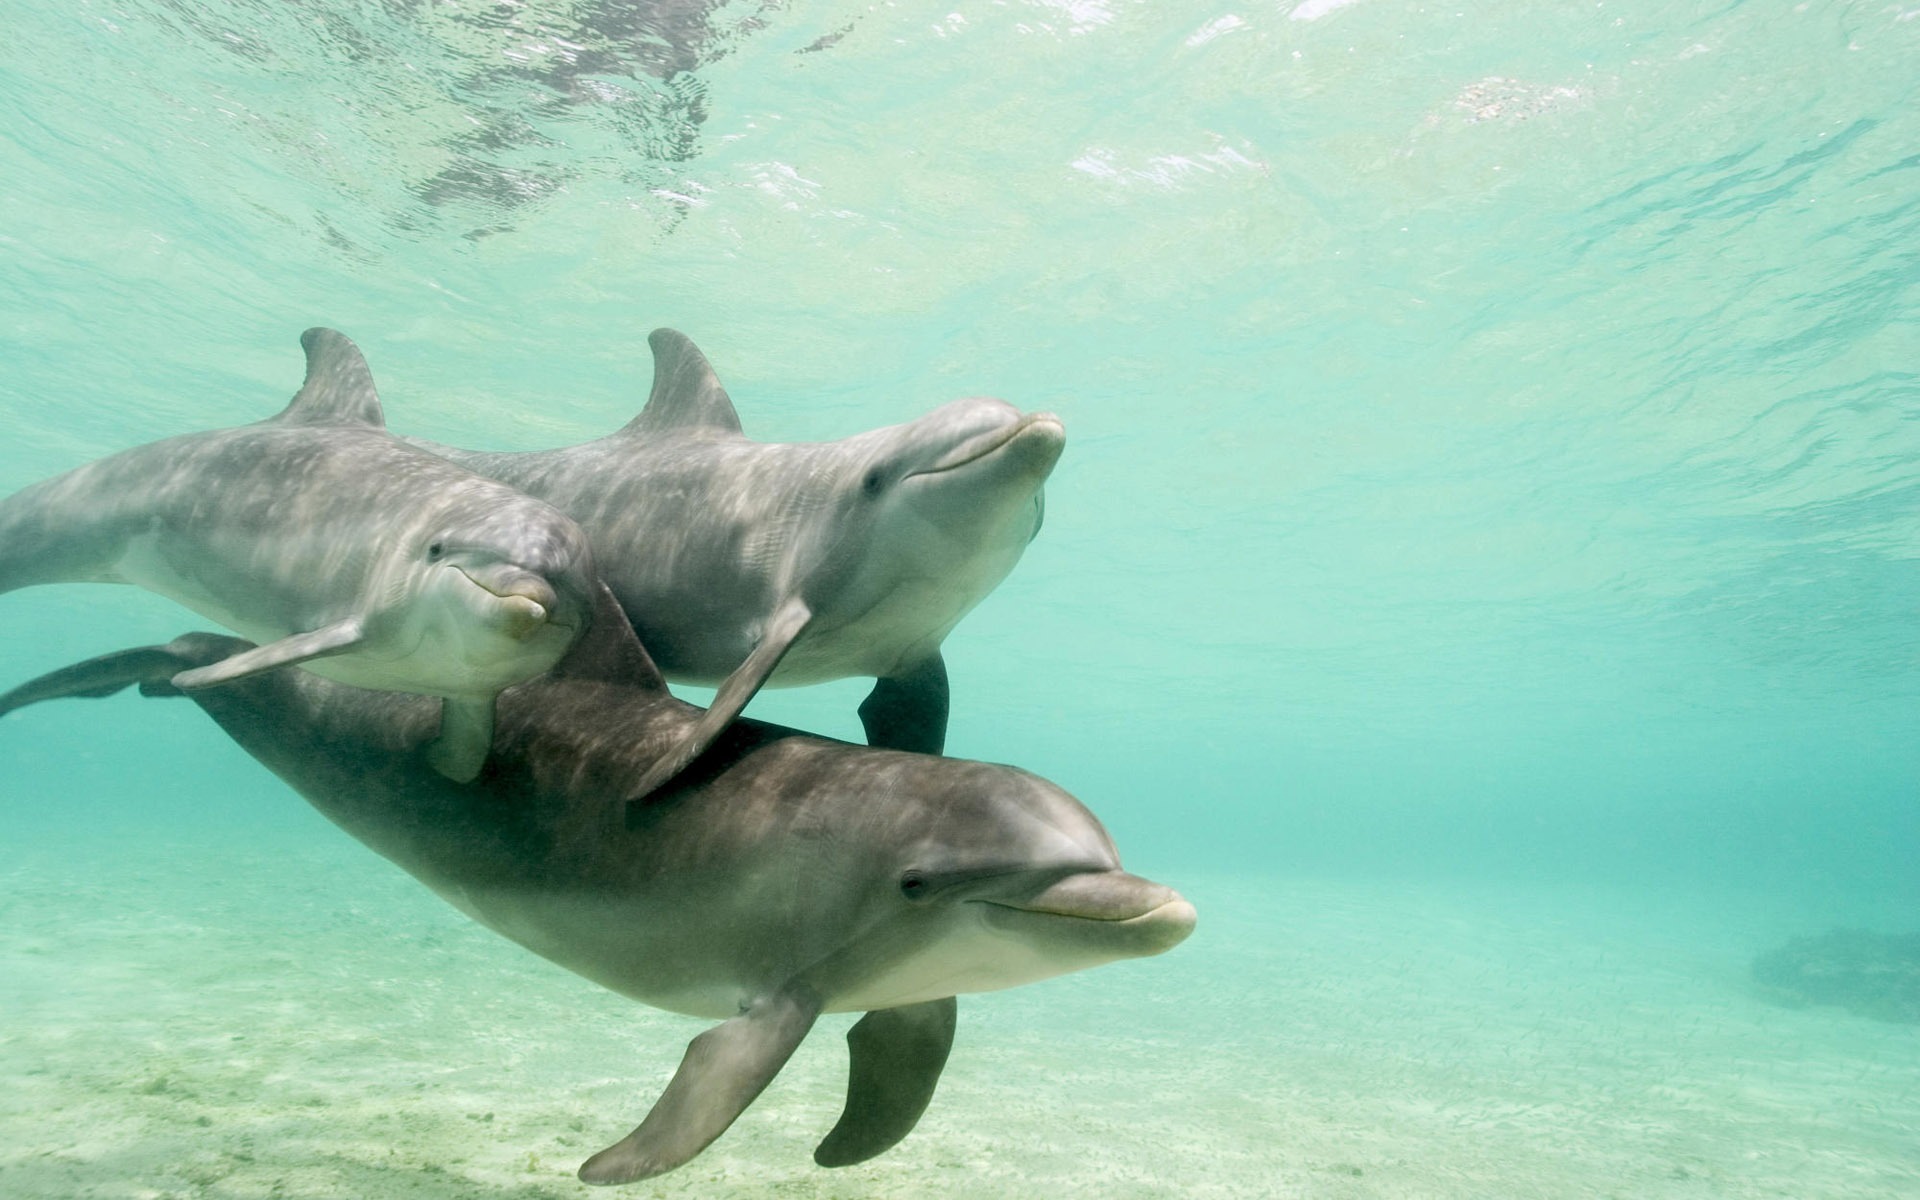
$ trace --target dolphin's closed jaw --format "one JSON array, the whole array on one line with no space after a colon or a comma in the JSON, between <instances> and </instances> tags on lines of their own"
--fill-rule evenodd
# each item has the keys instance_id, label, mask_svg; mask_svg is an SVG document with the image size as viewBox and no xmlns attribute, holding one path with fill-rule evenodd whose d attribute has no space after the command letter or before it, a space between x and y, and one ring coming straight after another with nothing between
<instances>
[{"instance_id":1,"label":"dolphin's closed jaw","mask_svg":"<svg viewBox=\"0 0 1920 1200\"><path fill-rule=\"evenodd\" d=\"M1064 443L1064 425L1054 413L1023 414L1012 422L972 437L962 442L925 469L913 474L917 476L937 474L967 466L997 452L1018 440L1029 443L1038 451L1051 450L1045 466L1050 467Z\"/></svg>"},{"instance_id":2,"label":"dolphin's closed jaw","mask_svg":"<svg viewBox=\"0 0 1920 1200\"><path fill-rule=\"evenodd\" d=\"M507 635L523 641L544 626L556 611L560 598L555 588L542 576L518 567L502 566L459 568L463 574L478 587L503 601L499 607L501 624Z\"/></svg>"},{"instance_id":3,"label":"dolphin's closed jaw","mask_svg":"<svg viewBox=\"0 0 1920 1200\"><path fill-rule=\"evenodd\" d=\"M1030 919L1084 922L1089 933L1103 928L1124 937L1129 953L1143 956L1161 953L1185 940L1196 924L1196 913L1191 903L1172 889L1120 870L1075 872L1027 896L988 898L989 912L999 911L1001 923L1020 924Z\"/></svg>"},{"instance_id":4,"label":"dolphin's closed jaw","mask_svg":"<svg viewBox=\"0 0 1920 1200\"><path fill-rule=\"evenodd\" d=\"M1016 901L1001 899L992 902L1027 911L1090 920L1119 921L1142 916L1180 897L1171 889L1120 870L1071 873L1031 896Z\"/></svg>"},{"instance_id":5,"label":"dolphin's closed jaw","mask_svg":"<svg viewBox=\"0 0 1920 1200\"><path fill-rule=\"evenodd\" d=\"M523 596L516 595L503 598L504 602L503 627L509 637L524 641L546 624L549 610L539 603Z\"/></svg>"},{"instance_id":6,"label":"dolphin's closed jaw","mask_svg":"<svg viewBox=\"0 0 1920 1200\"><path fill-rule=\"evenodd\" d=\"M1159 943L1150 953L1161 953L1183 942L1194 930L1197 920L1197 913L1193 905L1175 892L1166 903L1146 914L1134 919L1130 924L1137 925Z\"/></svg>"}]
</instances>

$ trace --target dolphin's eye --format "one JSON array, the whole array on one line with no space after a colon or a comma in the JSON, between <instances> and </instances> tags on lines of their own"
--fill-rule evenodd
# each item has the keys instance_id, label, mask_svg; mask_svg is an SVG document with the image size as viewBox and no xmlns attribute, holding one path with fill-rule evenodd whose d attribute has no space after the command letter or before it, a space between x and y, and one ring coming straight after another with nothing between
<instances>
[{"instance_id":1,"label":"dolphin's eye","mask_svg":"<svg viewBox=\"0 0 1920 1200\"><path fill-rule=\"evenodd\" d=\"M900 882L900 890L905 897L911 900L923 899L930 891L927 881L918 871L910 871L904 874Z\"/></svg>"},{"instance_id":2,"label":"dolphin's eye","mask_svg":"<svg viewBox=\"0 0 1920 1200\"><path fill-rule=\"evenodd\" d=\"M881 491L884 484L884 478L882 472L877 468L868 472L863 482L863 490L868 496L876 495Z\"/></svg>"},{"instance_id":3,"label":"dolphin's eye","mask_svg":"<svg viewBox=\"0 0 1920 1200\"><path fill-rule=\"evenodd\" d=\"M439 541L435 541L428 546L427 551L427 556L430 561L437 561L442 558L445 552L445 546L443 542Z\"/></svg>"}]
</instances>

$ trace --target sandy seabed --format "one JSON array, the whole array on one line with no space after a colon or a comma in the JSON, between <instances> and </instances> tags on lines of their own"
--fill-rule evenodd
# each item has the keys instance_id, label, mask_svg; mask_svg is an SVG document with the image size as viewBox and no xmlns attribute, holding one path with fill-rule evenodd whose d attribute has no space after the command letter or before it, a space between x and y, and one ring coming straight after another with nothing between
<instances>
[{"instance_id":1,"label":"sandy seabed","mask_svg":"<svg viewBox=\"0 0 1920 1200\"><path fill-rule=\"evenodd\" d=\"M844 1091L846 1017L828 1017L759 1101L709 1150L677 1173L607 1193L574 1182L575 1166L638 1122L704 1023L647 1009L600 990L478 928L345 837L326 831L290 846L13 844L0 853L0 1195L12 1200L115 1198L796 1197L1623 1197L1920 1197L1920 1028L1765 1003L1746 980L1753 954L1822 924L1787 904L1544 888L1169 876L1200 908L1200 932L1172 954L963 1001L959 1037L935 1102L912 1137L878 1160L835 1172L813 1167L810 1150L834 1123Z\"/></svg>"}]
</instances>

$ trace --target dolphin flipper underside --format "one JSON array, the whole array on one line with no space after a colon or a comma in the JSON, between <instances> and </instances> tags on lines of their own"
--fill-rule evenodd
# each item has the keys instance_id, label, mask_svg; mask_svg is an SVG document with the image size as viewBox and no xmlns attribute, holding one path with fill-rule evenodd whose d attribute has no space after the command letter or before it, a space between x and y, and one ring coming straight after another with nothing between
<instances>
[{"instance_id":1,"label":"dolphin flipper underside","mask_svg":"<svg viewBox=\"0 0 1920 1200\"><path fill-rule=\"evenodd\" d=\"M813 1025L820 1011L819 999L803 989L788 989L756 1002L745 1011L697 1036L691 1043L676 1074L643 1122L625 1138L585 1161L577 1176L588 1184L620 1184L652 1177L683 1165L723 1133L783 1067Z\"/></svg>"},{"instance_id":2,"label":"dolphin flipper underside","mask_svg":"<svg viewBox=\"0 0 1920 1200\"><path fill-rule=\"evenodd\" d=\"M314 630L295 634L261 646L257 646L207 666L181 672L172 682L183 691L229 684L270 670L345 653L366 641L364 626L358 618L348 618Z\"/></svg>"},{"instance_id":3,"label":"dolphin flipper underside","mask_svg":"<svg viewBox=\"0 0 1920 1200\"><path fill-rule=\"evenodd\" d=\"M870 1012L848 1030L850 1069L847 1101L839 1121L814 1152L815 1163L824 1167L841 1167L863 1162L893 1147L911 1131L929 1104L952 1045L957 1019L956 998L948 998Z\"/></svg>"},{"instance_id":4,"label":"dolphin flipper underside","mask_svg":"<svg viewBox=\"0 0 1920 1200\"><path fill-rule=\"evenodd\" d=\"M873 689L858 709L869 746L935 755L943 752L949 708L948 679L942 656L936 651L932 656L895 675L876 679Z\"/></svg>"},{"instance_id":5,"label":"dolphin flipper underside","mask_svg":"<svg viewBox=\"0 0 1920 1200\"><path fill-rule=\"evenodd\" d=\"M440 774L457 783L467 783L477 777L491 749L496 710L496 696L443 699L440 733L427 748L427 761Z\"/></svg>"},{"instance_id":6,"label":"dolphin flipper underside","mask_svg":"<svg viewBox=\"0 0 1920 1200\"><path fill-rule=\"evenodd\" d=\"M769 619L761 639L745 660L721 684L709 708L678 745L654 764L627 798L629 802L645 797L679 773L701 753L726 729L771 675L813 615L805 601L795 596L777 609Z\"/></svg>"}]
</instances>

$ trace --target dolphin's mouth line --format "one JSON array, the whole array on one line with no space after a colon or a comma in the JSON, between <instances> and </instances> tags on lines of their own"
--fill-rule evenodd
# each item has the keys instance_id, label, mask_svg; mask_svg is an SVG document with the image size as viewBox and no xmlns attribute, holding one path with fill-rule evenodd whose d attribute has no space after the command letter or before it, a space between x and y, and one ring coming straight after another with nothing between
<instances>
[{"instance_id":1,"label":"dolphin's mouth line","mask_svg":"<svg viewBox=\"0 0 1920 1200\"><path fill-rule=\"evenodd\" d=\"M1108 916L1089 913L1085 911L1068 911L1064 907L1056 908L1012 904L993 900L982 900L978 902L1015 912L1095 923L1116 925L1143 921L1175 905L1186 903L1182 898L1173 897L1152 905L1140 911L1129 914Z\"/></svg>"},{"instance_id":2,"label":"dolphin's mouth line","mask_svg":"<svg viewBox=\"0 0 1920 1200\"><path fill-rule=\"evenodd\" d=\"M560 619L560 594L537 576L528 573L528 578L538 584L537 588L518 589L510 586L504 589L491 586L456 564L455 568L477 588L502 601L519 603L525 607L517 609L509 619L509 630L512 636L523 640L541 628L557 628L575 637L584 627L584 623Z\"/></svg>"},{"instance_id":3,"label":"dolphin's mouth line","mask_svg":"<svg viewBox=\"0 0 1920 1200\"><path fill-rule=\"evenodd\" d=\"M1063 427L1063 423L1054 413L1028 413L1010 425L963 444L951 453L952 461L940 460L927 469L906 475L908 479L944 473L965 467L991 455L1037 424L1048 423Z\"/></svg>"},{"instance_id":4,"label":"dolphin's mouth line","mask_svg":"<svg viewBox=\"0 0 1920 1200\"><path fill-rule=\"evenodd\" d=\"M510 589L500 590L475 577L463 567L454 566L458 571L477 587L500 599L524 599L538 605L544 610L550 608L549 604L539 596L526 591Z\"/></svg>"}]
</instances>

